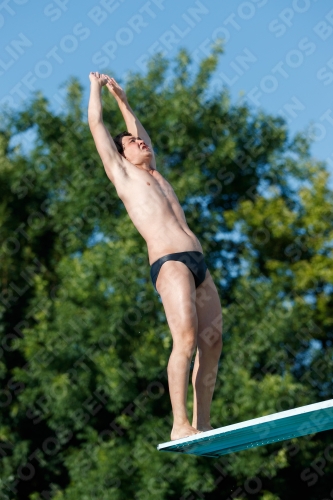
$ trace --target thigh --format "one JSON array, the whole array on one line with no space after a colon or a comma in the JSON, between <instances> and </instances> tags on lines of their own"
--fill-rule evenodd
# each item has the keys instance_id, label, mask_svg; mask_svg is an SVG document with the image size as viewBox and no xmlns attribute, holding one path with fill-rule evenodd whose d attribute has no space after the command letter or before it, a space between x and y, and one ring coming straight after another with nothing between
<instances>
[{"instance_id":1,"label":"thigh","mask_svg":"<svg viewBox=\"0 0 333 500\"><path fill-rule=\"evenodd\" d=\"M222 328L223 324L222 317L222 309L218 293L216 287L208 270L207 269L205 281L196 289L196 307L198 322L198 348L203 349L217 346L222 344Z\"/></svg>"},{"instance_id":2,"label":"thigh","mask_svg":"<svg viewBox=\"0 0 333 500\"><path fill-rule=\"evenodd\" d=\"M196 292L194 278L191 272L184 263L176 261L166 261L161 268L156 283L156 288L161 297L163 304L166 316L174 342L182 340L196 340L197 329L196 296Z\"/></svg>"}]
</instances>

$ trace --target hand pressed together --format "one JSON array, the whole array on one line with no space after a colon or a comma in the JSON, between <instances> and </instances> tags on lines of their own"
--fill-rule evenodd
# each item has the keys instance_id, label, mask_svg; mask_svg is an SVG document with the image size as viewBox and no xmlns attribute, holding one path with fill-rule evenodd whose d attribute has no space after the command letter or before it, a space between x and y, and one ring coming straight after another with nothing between
<instances>
[{"instance_id":1,"label":"hand pressed together","mask_svg":"<svg viewBox=\"0 0 333 500\"><path fill-rule=\"evenodd\" d=\"M122 88L116 81L115 79L106 75L102 75L107 78L107 83L106 85L111 94L118 100L122 101L123 102L127 101L127 98L125 92Z\"/></svg>"},{"instance_id":2,"label":"hand pressed together","mask_svg":"<svg viewBox=\"0 0 333 500\"><path fill-rule=\"evenodd\" d=\"M91 72L89 75L90 82L93 83L98 83L101 88L107 84L107 76L98 72Z\"/></svg>"},{"instance_id":3,"label":"hand pressed together","mask_svg":"<svg viewBox=\"0 0 333 500\"><path fill-rule=\"evenodd\" d=\"M106 86L110 92L115 98L118 101L127 102L126 94L122 87L118 84L114 78L107 76L109 75L102 74L98 72L92 72L88 75L91 82L97 82L101 87Z\"/></svg>"}]
</instances>

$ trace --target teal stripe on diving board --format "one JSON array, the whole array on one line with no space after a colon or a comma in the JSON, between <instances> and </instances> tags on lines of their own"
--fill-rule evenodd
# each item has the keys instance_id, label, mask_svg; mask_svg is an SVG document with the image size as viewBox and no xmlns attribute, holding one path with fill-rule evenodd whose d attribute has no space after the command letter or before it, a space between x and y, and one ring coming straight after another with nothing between
<instances>
[{"instance_id":1,"label":"teal stripe on diving board","mask_svg":"<svg viewBox=\"0 0 333 500\"><path fill-rule=\"evenodd\" d=\"M293 409L273 414L205 432L181 439L159 444L157 450L162 451L177 452L185 454L192 454L200 456L215 457L297 437L333 429L333 400L329 400Z\"/></svg>"}]
</instances>

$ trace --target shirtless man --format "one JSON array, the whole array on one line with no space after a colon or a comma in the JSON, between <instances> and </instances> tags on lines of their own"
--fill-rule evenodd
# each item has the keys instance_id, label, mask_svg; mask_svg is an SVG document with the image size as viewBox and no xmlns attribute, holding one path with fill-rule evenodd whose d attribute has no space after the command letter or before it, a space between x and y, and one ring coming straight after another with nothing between
<instances>
[{"instance_id":1,"label":"shirtless man","mask_svg":"<svg viewBox=\"0 0 333 500\"><path fill-rule=\"evenodd\" d=\"M88 112L88 119L91 132L108 177L115 187L118 195L124 204L134 225L147 243L152 282L161 297L173 341L173 346L167 368L169 389L174 421L171 433L171 441L212 429L210 422L210 408L217 375L218 363L222 348L222 311L217 291L203 258L203 252L200 242L187 225L184 213L176 195L171 186L157 170L152 146L149 136L129 105L124 91L113 78L96 72L90 74L91 89ZM122 113L128 132L112 138L103 122L102 113L101 88L105 85L116 100ZM192 426L189 421L186 406L190 365L195 350L196 354L192 379L194 391Z\"/></svg>"}]
</instances>

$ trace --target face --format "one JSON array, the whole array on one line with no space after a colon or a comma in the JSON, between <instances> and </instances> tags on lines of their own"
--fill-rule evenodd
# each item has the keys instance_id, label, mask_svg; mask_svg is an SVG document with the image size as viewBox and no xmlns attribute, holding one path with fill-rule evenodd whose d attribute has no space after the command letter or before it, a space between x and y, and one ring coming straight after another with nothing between
<instances>
[{"instance_id":1,"label":"face","mask_svg":"<svg viewBox=\"0 0 333 500\"><path fill-rule=\"evenodd\" d=\"M151 150L146 144L140 137L128 136L124 136L122 139L122 143L124 151L124 155L126 159L135 164L140 163L146 159L150 158L152 154Z\"/></svg>"}]
</instances>

